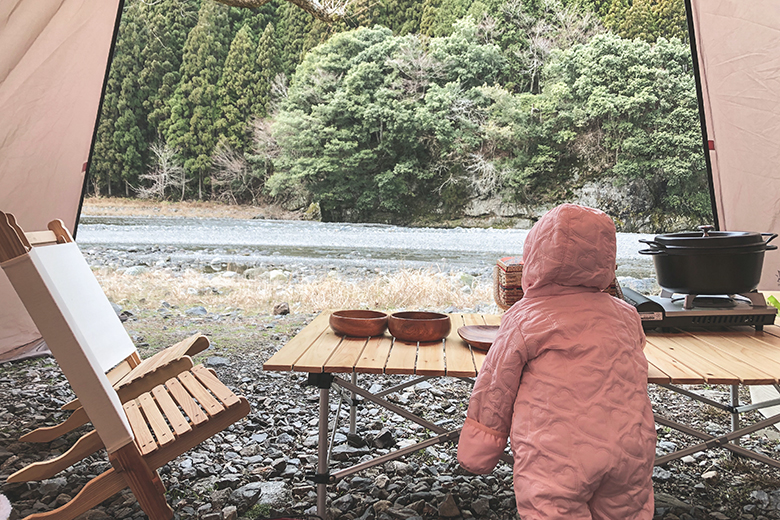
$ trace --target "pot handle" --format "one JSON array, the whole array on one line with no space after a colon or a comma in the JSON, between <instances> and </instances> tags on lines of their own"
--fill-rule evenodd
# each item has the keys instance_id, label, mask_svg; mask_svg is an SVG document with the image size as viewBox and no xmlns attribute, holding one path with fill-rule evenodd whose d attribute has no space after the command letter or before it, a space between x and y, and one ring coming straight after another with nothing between
<instances>
[{"instance_id":1,"label":"pot handle","mask_svg":"<svg viewBox=\"0 0 780 520\"><path fill-rule=\"evenodd\" d=\"M768 236L767 241L766 239L765 244L767 244L777 237L779 235L776 233L761 233L762 236ZM771 249L776 249L777 247L775 246Z\"/></svg>"},{"instance_id":2,"label":"pot handle","mask_svg":"<svg viewBox=\"0 0 780 520\"><path fill-rule=\"evenodd\" d=\"M657 249L653 248L651 249L643 249L638 251L639 254L654 255L666 254L666 251L662 249ZM769 247L775 247L776 249L776 246L770 246L766 248L769 249Z\"/></svg>"},{"instance_id":3,"label":"pot handle","mask_svg":"<svg viewBox=\"0 0 780 520\"><path fill-rule=\"evenodd\" d=\"M638 241L642 243L644 243L650 245L653 250L655 250L662 251L666 249L665 245L652 240L644 239L639 239Z\"/></svg>"}]
</instances>

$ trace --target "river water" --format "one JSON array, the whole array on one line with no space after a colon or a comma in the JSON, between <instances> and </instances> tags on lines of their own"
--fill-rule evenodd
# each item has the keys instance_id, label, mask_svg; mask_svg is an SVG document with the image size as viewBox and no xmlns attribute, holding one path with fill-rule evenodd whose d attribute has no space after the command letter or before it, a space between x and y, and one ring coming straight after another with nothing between
<instances>
[{"instance_id":1,"label":"river water","mask_svg":"<svg viewBox=\"0 0 780 520\"><path fill-rule=\"evenodd\" d=\"M367 267L391 270L402 268L430 268L468 272L477 275L490 271L500 257L522 255L522 246L528 231L519 229L465 228L442 229L434 228L412 228L374 224L328 223L304 221L255 220L167 217L109 217L83 215L78 226L77 241L83 248L93 247L150 256L144 261L154 260L154 255L165 255L174 260L198 263L227 262L246 267L261 265L309 265L315 267ZM653 278L655 274L651 259L637 253L641 247L640 238L652 238L652 235L619 233L617 238L618 250L618 276L637 278Z\"/></svg>"}]
</instances>

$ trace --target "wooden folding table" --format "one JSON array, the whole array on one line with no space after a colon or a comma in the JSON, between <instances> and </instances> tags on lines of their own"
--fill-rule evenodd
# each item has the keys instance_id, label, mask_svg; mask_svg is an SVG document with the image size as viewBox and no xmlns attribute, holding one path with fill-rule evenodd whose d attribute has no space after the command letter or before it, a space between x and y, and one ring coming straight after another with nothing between
<instances>
[{"instance_id":1,"label":"wooden folding table","mask_svg":"<svg viewBox=\"0 0 780 520\"><path fill-rule=\"evenodd\" d=\"M370 339L337 336L328 326L329 312L323 312L264 364L264 370L308 372L310 384L320 388L318 462L316 476L318 514L324 518L326 511L326 486L344 477L437 443L457 440L460 430L448 430L423 419L382 397L431 377L475 378L482 366L486 353L472 348L458 336L457 329L463 325L499 325L501 316L474 314L451 314L452 331L443 341L422 344L397 341L388 334ZM648 383L656 384L731 413L732 432L716 437L655 414L656 422L702 440L699 444L656 459L656 465L717 446L780 468L780 462L732 443L740 437L779 422L780 414L744 428L739 428L739 413L780 404L780 400L750 405L739 405L738 385L778 385L780 374L780 328L772 325L759 332L746 328L717 332L693 332L677 331L666 333L649 332L645 352L649 365ZM328 468L328 428L329 390L334 384L351 393L350 431L355 429L355 397L360 396L431 430L435 435L428 440L331 474ZM372 393L356 384L357 374L406 374L420 377L377 393ZM727 406L678 385L706 384L731 385L731 401ZM337 374L351 374L350 381ZM504 460L511 463L511 456L505 455Z\"/></svg>"}]
</instances>

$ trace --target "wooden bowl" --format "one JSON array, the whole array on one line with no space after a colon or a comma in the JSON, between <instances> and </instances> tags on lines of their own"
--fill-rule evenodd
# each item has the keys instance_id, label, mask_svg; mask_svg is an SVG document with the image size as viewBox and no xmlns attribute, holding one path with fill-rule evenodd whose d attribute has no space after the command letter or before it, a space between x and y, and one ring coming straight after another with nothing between
<instances>
[{"instance_id":1,"label":"wooden bowl","mask_svg":"<svg viewBox=\"0 0 780 520\"><path fill-rule=\"evenodd\" d=\"M387 328L388 318L386 314L381 312L368 310L340 310L332 313L329 319L329 326L338 334L355 337L369 337L382 335Z\"/></svg>"},{"instance_id":2,"label":"wooden bowl","mask_svg":"<svg viewBox=\"0 0 780 520\"><path fill-rule=\"evenodd\" d=\"M444 314L429 312L398 312L388 316L388 328L391 334L399 340L413 342L430 342L439 341L448 335L451 329L451 324L450 317Z\"/></svg>"}]
</instances>

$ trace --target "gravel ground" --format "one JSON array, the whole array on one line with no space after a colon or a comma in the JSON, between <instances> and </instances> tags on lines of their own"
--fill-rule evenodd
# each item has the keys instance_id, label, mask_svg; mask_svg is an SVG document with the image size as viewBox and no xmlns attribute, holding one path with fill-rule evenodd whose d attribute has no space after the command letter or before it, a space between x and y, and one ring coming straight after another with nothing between
<instances>
[{"instance_id":1,"label":"gravel ground","mask_svg":"<svg viewBox=\"0 0 780 520\"><path fill-rule=\"evenodd\" d=\"M264 372L261 365L315 316L311 314L246 316L239 311L220 314L198 309L178 309L170 306L157 309L121 309L126 327L143 357L198 331L209 336L213 346L195 360L214 368L222 381L249 400L253 409L248 417L160 469L169 502L180 519L234 520L289 515L302 516L315 513L316 495L310 476L316 464L318 390L306 385L305 374ZM459 468L455 459L455 445L437 445L401 459L360 472L329 487L328 516L332 519L390 520L412 518L517 519L510 467L502 462L490 476L472 476ZM655 469L656 519L757 519L780 518L780 471L764 465L728 456L724 450L714 448ZM53 359L48 357L0 365L0 475L4 478L27 464L61 454L86 431L86 427L48 444L18 443L19 436L37 427L56 424L68 416L58 408L73 397L69 386ZM370 403L357 408L357 435L348 432L348 408L342 406L332 454L332 471L429 437L430 432ZM2 491L14 505L13 519L52 509L73 497L84 483L109 467L105 453L97 453L46 481L3 485ZM445 428L462 424L471 387L468 383L454 378L422 382L391 395L388 399ZM656 412L715 435L728 432L730 415L653 385L648 389ZM89 520L147 518L127 489L83 516ZM767 428L742 439L742 445L780 458L780 431ZM692 444L693 439L659 426L658 455ZM377 391L408 380L405 376L360 376L359 384ZM725 404L729 398L728 386L686 387ZM334 389L331 394L331 420L338 410ZM747 415L743 421L758 420L758 414Z\"/></svg>"}]
</instances>

